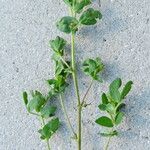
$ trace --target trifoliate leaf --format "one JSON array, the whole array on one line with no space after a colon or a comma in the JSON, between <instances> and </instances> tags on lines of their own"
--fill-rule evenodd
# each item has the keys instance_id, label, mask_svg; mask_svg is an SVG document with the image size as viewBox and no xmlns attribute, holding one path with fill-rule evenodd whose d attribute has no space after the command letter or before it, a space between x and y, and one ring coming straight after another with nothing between
<instances>
[{"instance_id":1,"label":"trifoliate leaf","mask_svg":"<svg viewBox=\"0 0 150 150\"><path fill-rule=\"evenodd\" d=\"M80 13L83 9L84 7L90 4L91 4L91 0L81 0L80 2L76 2L74 8L73 8L76 13Z\"/></svg>"},{"instance_id":2,"label":"trifoliate leaf","mask_svg":"<svg viewBox=\"0 0 150 150\"><path fill-rule=\"evenodd\" d=\"M56 107L47 105L43 107L42 107L40 111L43 118L47 118L53 116L56 110Z\"/></svg>"},{"instance_id":3,"label":"trifoliate leaf","mask_svg":"<svg viewBox=\"0 0 150 150\"><path fill-rule=\"evenodd\" d=\"M107 104L108 103L108 99L106 94L104 92L102 95L102 102L103 104Z\"/></svg>"},{"instance_id":4,"label":"trifoliate leaf","mask_svg":"<svg viewBox=\"0 0 150 150\"><path fill-rule=\"evenodd\" d=\"M120 102L121 98L121 93L120 95L119 89L122 83L121 79L119 78L115 79L110 85L109 88L109 92L112 99L116 102Z\"/></svg>"},{"instance_id":5,"label":"trifoliate leaf","mask_svg":"<svg viewBox=\"0 0 150 150\"><path fill-rule=\"evenodd\" d=\"M28 103L28 97L27 92L23 92L23 99L26 106Z\"/></svg>"},{"instance_id":6,"label":"trifoliate leaf","mask_svg":"<svg viewBox=\"0 0 150 150\"><path fill-rule=\"evenodd\" d=\"M98 118L95 122L100 125L102 126L109 127L113 127L114 126L111 119L105 116L101 116L103 117Z\"/></svg>"},{"instance_id":7,"label":"trifoliate leaf","mask_svg":"<svg viewBox=\"0 0 150 150\"><path fill-rule=\"evenodd\" d=\"M121 94L121 98L124 99L130 91L132 87L133 82L131 81L129 81L125 86L123 89L122 93Z\"/></svg>"},{"instance_id":8,"label":"trifoliate leaf","mask_svg":"<svg viewBox=\"0 0 150 150\"><path fill-rule=\"evenodd\" d=\"M58 23L57 21L57 27L59 30L68 34L72 32L76 32L78 29L78 20L76 18L68 16L65 16L67 17L63 17Z\"/></svg>"},{"instance_id":9,"label":"trifoliate leaf","mask_svg":"<svg viewBox=\"0 0 150 150\"><path fill-rule=\"evenodd\" d=\"M100 58L96 58L95 60L93 59L88 59L83 62L82 68L83 70L86 75L90 76L95 80L101 81L99 77L98 78L98 74L104 69L104 66Z\"/></svg>"},{"instance_id":10,"label":"trifoliate leaf","mask_svg":"<svg viewBox=\"0 0 150 150\"><path fill-rule=\"evenodd\" d=\"M86 25L93 25L97 23L97 20L102 18L102 14L98 11L93 9L94 8L90 8L88 9L84 12L83 13L80 18L79 21L81 24Z\"/></svg>"},{"instance_id":11,"label":"trifoliate leaf","mask_svg":"<svg viewBox=\"0 0 150 150\"><path fill-rule=\"evenodd\" d=\"M115 118L115 123L116 125L120 124L123 119L124 115L122 112L118 112L118 113Z\"/></svg>"},{"instance_id":12,"label":"trifoliate leaf","mask_svg":"<svg viewBox=\"0 0 150 150\"><path fill-rule=\"evenodd\" d=\"M63 55L63 51L66 44L66 40L65 40L62 38L58 36L57 36L55 40L52 40L49 42L52 49L58 54L62 56Z\"/></svg>"},{"instance_id":13,"label":"trifoliate leaf","mask_svg":"<svg viewBox=\"0 0 150 150\"><path fill-rule=\"evenodd\" d=\"M71 68L67 68L69 67L65 65L67 64L65 64L60 60L58 61L56 61L56 65L55 69L56 67L55 71L55 75L56 77L61 75L62 76L66 79L69 74L72 73L71 70ZM70 66L70 62L66 62L69 66Z\"/></svg>"},{"instance_id":14,"label":"trifoliate leaf","mask_svg":"<svg viewBox=\"0 0 150 150\"><path fill-rule=\"evenodd\" d=\"M46 101L44 97L40 92L36 91L35 90L34 96L28 104L27 107L29 112L33 111L34 110L37 112L39 112L41 108L45 103Z\"/></svg>"},{"instance_id":15,"label":"trifoliate leaf","mask_svg":"<svg viewBox=\"0 0 150 150\"><path fill-rule=\"evenodd\" d=\"M58 129L60 125L60 123L58 118L54 118L56 119L53 119L46 124L43 128L38 131L41 135L41 139L47 139L47 140L51 138L51 137Z\"/></svg>"},{"instance_id":16,"label":"trifoliate leaf","mask_svg":"<svg viewBox=\"0 0 150 150\"><path fill-rule=\"evenodd\" d=\"M47 82L53 91L53 94L56 94L61 93L65 91L65 89L68 85L66 82L64 77L60 75L59 76L58 75L56 79L53 79L47 80Z\"/></svg>"},{"instance_id":17,"label":"trifoliate leaf","mask_svg":"<svg viewBox=\"0 0 150 150\"><path fill-rule=\"evenodd\" d=\"M106 133L101 133L100 132L101 136L106 137L110 137L119 135L118 134L118 133L115 129L114 131Z\"/></svg>"}]
</instances>

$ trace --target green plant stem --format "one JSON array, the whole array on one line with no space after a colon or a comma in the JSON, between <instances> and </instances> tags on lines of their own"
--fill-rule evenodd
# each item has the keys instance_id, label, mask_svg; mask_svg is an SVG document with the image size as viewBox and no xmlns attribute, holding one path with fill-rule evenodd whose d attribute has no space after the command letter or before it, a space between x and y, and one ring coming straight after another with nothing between
<instances>
[{"instance_id":1,"label":"green plant stem","mask_svg":"<svg viewBox=\"0 0 150 150\"><path fill-rule=\"evenodd\" d=\"M28 113L33 115L40 116L39 114L28 111Z\"/></svg>"},{"instance_id":2,"label":"green plant stem","mask_svg":"<svg viewBox=\"0 0 150 150\"><path fill-rule=\"evenodd\" d=\"M104 150L108 150L109 145L111 140L111 136L109 137Z\"/></svg>"},{"instance_id":3,"label":"green plant stem","mask_svg":"<svg viewBox=\"0 0 150 150\"><path fill-rule=\"evenodd\" d=\"M108 139L108 140L104 149L104 150L108 150L109 145L111 141L112 136L111 135ZM113 128L112 128L110 132L113 132Z\"/></svg>"},{"instance_id":4,"label":"green plant stem","mask_svg":"<svg viewBox=\"0 0 150 150\"><path fill-rule=\"evenodd\" d=\"M81 142L82 144L81 139L82 135L81 134L82 129L81 122L81 117L82 119L81 113L82 109L80 97L78 83L77 75L76 70L75 55L75 33L73 32L71 32L71 64L73 72L72 73L74 83L75 91L78 103L78 119L77 117L78 123L78 140L77 138L78 142L78 150L81 150ZM75 17L76 19L76 12L75 14L74 10L75 9L71 9L71 13L72 17ZM74 8L75 2L77 1L73 0L73 8Z\"/></svg>"},{"instance_id":5,"label":"green plant stem","mask_svg":"<svg viewBox=\"0 0 150 150\"><path fill-rule=\"evenodd\" d=\"M69 68L70 68L70 67L67 62L66 62L62 56L60 56L61 59L64 64Z\"/></svg>"},{"instance_id":6,"label":"green plant stem","mask_svg":"<svg viewBox=\"0 0 150 150\"><path fill-rule=\"evenodd\" d=\"M60 102L64 113L68 123L68 125L70 128L70 129L74 135L75 137L76 134L74 130L70 120L68 116L66 108L64 102L62 95L63 94L58 95L60 96Z\"/></svg>"},{"instance_id":7,"label":"green plant stem","mask_svg":"<svg viewBox=\"0 0 150 150\"><path fill-rule=\"evenodd\" d=\"M84 103L87 96L93 84L94 80L92 80L84 96L82 100L82 105Z\"/></svg>"},{"instance_id":8,"label":"green plant stem","mask_svg":"<svg viewBox=\"0 0 150 150\"><path fill-rule=\"evenodd\" d=\"M46 139L47 147L48 150L51 150L50 147L49 141L50 140ZM41 115L42 125L43 126L45 126L45 122L43 117Z\"/></svg>"},{"instance_id":9,"label":"green plant stem","mask_svg":"<svg viewBox=\"0 0 150 150\"><path fill-rule=\"evenodd\" d=\"M81 113L82 109L81 104L79 92L78 83L76 71L75 58L75 35L72 31L71 38L71 49L72 55L71 53L72 57L72 65L73 73L72 73L74 84L76 95L78 102L78 150L81 150L81 129L82 131L81 126Z\"/></svg>"}]
</instances>

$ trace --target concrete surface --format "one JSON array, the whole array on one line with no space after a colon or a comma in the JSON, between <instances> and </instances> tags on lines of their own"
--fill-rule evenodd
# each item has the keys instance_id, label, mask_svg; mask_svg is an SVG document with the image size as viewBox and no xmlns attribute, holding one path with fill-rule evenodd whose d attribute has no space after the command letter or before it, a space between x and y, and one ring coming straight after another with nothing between
<instances>
[{"instance_id":1,"label":"concrete surface","mask_svg":"<svg viewBox=\"0 0 150 150\"><path fill-rule=\"evenodd\" d=\"M129 80L134 80L134 88L128 97L126 101L127 106L126 111L126 118L123 123L119 128L121 133L119 137L112 139L110 150L150 150L150 60L150 0L115 0L111 1L107 0L101 0L101 8L98 7L98 0L93 2L94 7L101 10L103 14L103 19L100 23L93 27L88 27L81 29L76 40L77 44L77 59L79 64L86 58L100 56L103 60L106 68L103 74L104 84L95 83L88 97L87 101L93 104L84 110L83 127L83 150L101 150L106 139L101 137L97 133L103 129L93 122L97 117L102 115L97 108L100 100L100 92L108 90L108 85L114 78L119 77L123 78L125 82ZM69 40L69 36L59 32L56 28L55 23L59 18L68 14L67 9L62 0L0 0L0 150L45 150L45 143L40 141L37 131L40 126L39 120L32 116L28 116L22 101L21 94L23 90L38 89L46 94L48 88L45 83L45 79L53 77L53 63L50 58L52 53L48 46L48 41L57 35L61 35ZM55 102L58 107L58 115L62 121L62 125L59 131L52 139L50 143L52 150L76 150L76 143L70 139L70 134L60 107L58 99ZM75 127L76 112L73 108L76 104L73 92L72 84L67 91L69 98L66 99L66 104L69 110L69 115ZM85 76L79 71L81 94L82 96L89 82L89 78Z\"/></svg>"}]
</instances>

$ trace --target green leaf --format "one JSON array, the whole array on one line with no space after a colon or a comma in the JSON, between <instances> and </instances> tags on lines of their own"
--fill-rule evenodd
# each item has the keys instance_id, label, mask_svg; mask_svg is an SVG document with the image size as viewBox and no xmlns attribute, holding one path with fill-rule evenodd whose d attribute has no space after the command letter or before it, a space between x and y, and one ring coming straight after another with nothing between
<instances>
[{"instance_id":1,"label":"green leaf","mask_svg":"<svg viewBox=\"0 0 150 150\"><path fill-rule=\"evenodd\" d=\"M56 67L55 74L57 76L61 74L62 74L63 70L64 70L64 66L62 62L61 61L57 61L56 63Z\"/></svg>"},{"instance_id":2,"label":"green leaf","mask_svg":"<svg viewBox=\"0 0 150 150\"><path fill-rule=\"evenodd\" d=\"M109 102L107 97L105 93L103 93L102 96L102 102L103 104L107 104Z\"/></svg>"},{"instance_id":3,"label":"green leaf","mask_svg":"<svg viewBox=\"0 0 150 150\"><path fill-rule=\"evenodd\" d=\"M37 91L36 90L32 99L28 104L27 107L29 112L33 111L34 110L37 112L39 112L41 108L45 103L46 101L44 97L40 92Z\"/></svg>"},{"instance_id":4,"label":"green leaf","mask_svg":"<svg viewBox=\"0 0 150 150\"><path fill-rule=\"evenodd\" d=\"M42 107L40 111L43 118L48 118L52 116L54 116L55 110L56 112L56 107L47 105L43 107Z\"/></svg>"},{"instance_id":5,"label":"green leaf","mask_svg":"<svg viewBox=\"0 0 150 150\"><path fill-rule=\"evenodd\" d=\"M68 86L68 83L66 83L65 78L63 76L59 75L59 77L58 75L56 79L53 79L47 80L47 82L53 91L53 94L56 94L64 92L66 87Z\"/></svg>"},{"instance_id":6,"label":"green leaf","mask_svg":"<svg viewBox=\"0 0 150 150\"><path fill-rule=\"evenodd\" d=\"M47 140L51 138L51 137L58 129L60 125L60 123L58 118L54 118L56 119L53 119L46 124L43 128L38 131L41 135L41 139L47 139Z\"/></svg>"},{"instance_id":7,"label":"green leaf","mask_svg":"<svg viewBox=\"0 0 150 150\"><path fill-rule=\"evenodd\" d=\"M105 116L101 116L103 117L98 118L95 122L100 125L102 126L109 127L113 127L113 124L111 119Z\"/></svg>"},{"instance_id":8,"label":"green leaf","mask_svg":"<svg viewBox=\"0 0 150 150\"><path fill-rule=\"evenodd\" d=\"M114 80L110 85L109 90L111 98L116 102L120 102L121 96L119 91L120 85L121 87L122 82L120 78L118 78Z\"/></svg>"},{"instance_id":9,"label":"green leaf","mask_svg":"<svg viewBox=\"0 0 150 150\"><path fill-rule=\"evenodd\" d=\"M116 78L110 85L110 89L119 89L121 87L122 83L122 82L120 78Z\"/></svg>"},{"instance_id":10,"label":"green leaf","mask_svg":"<svg viewBox=\"0 0 150 150\"><path fill-rule=\"evenodd\" d=\"M118 134L118 133L115 129L114 131L106 133L101 133L100 132L101 136L106 137L110 137L119 135Z\"/></svg>"},{"instance_id":11,"label":"green leaf","mask_svg":"<svg viewBox=\"0 0 150 150\"><path fill-rule=\"evenodd\" d=\"M127 82L127 83L123 89L122 93L121 94L121 98L124 99L130 91L132 87L133 82L131 81Z\"/></svg>"},{"instance_id":12,"label":"green leaf","mask_svg":"<svg viewBox=\"0 0 150 150\"><path fill-rule=\"evenodd\" d=\"M81 13L81 12L85 6L89 5L90 3L91 5L91 1L89 0L81 0L80 2L76 2L74 7L74 11L77 13Z\"/></svg>"},{"instance_id":13,"label":"green leaf","mask_svg":"<svg viewBox=\"0 0 150 150\"><path fill-rule=\"evenodd\" d=\"M58 23L57 21L57 27L59 30L68 34L72 32L76 32L78 29L78 20L76 18L68 16L65 16L67 17L63 17Z\"/></svg>"},{"instance_id":14,"label":"green leaf","mask_svg":"<svg viewBox=\"0 0 150 150\"><path fill-rule=\"evenodd\" d=\"M28 103L28 97L27 92L23 92L23 99L26 106Z\"/></svg>"},{"instance_id":15,"label":"green leaf","mask_svg":"<svg viewBox=\"0 0 150 150\"><path fill-rule=\"evenodd\" d=\"M72 6L73 5L73 1L75 0L64 0L64 1L68 6Z\"/></svg>"},{"instance_id":16,"label":"green leaf","mask_svg":"<svg viewBox=\"0 0 150 150\"><path fill-rule=\"evenodd\" d=\"M115 118L115 123L116 125L120 124L123 119L124 115L122 112L118 112L118 113Z\"/></svg>"},{"instance_id":17,"label":"green leaf","mask_svg":"<svg viewBox=\"0 0 150 150\"><path fill-rule=\"evenodd\" d=\"M105 104L101 104L98 106L101 111L105 111L106 109L106 105Z\"/></svg>"},{"instance_id":18,"label":"green leaf","mask_svg":"<svg viewBox=\"0 0 150 150\"><path fill-rule=\"evenodd\" d=\"M62 76L63 76L65 80L67 77L71 72L71 68L69 68L60 60L61 61L56 61L56 65L55 69L56 67L55 71L55 75L56 77L61 75ZM67 62L68 65L70 65L70 62Z\"/></svg>"},{"instance_id":19,"label":"green leaf","mask_svg":"<svg viewBox=\"0 0 150 150\"><path fill-rule=\"evenodd\" d=\"M106 110L110 113L113 114L115 111L115 107L110 103L109 102L106 106Z\"/></svg>"},{"instance_id":20,"label":"green leaf","mask_svg":"<svg viewBox=\"0 0 150 150\"><path fill-rule=\"evenodd\" d=\"M88 9L84 12L83 13L80 18L79 21L81 24L86 25L93 25L97 23L97 20L102 18L102 14L98 11L93 9L94 8L90 8Z\"/></svg>"},{"instance_id":21,"label":"green leaf","mask_svg":"<svg viewBox=\"0 0 150 150\"><path fill-rule=\"evenodd\" d=\"M104 67L104 66L100 58L95 58L97 59L87 59L83 62L82 69L86 75L90 76L95 80L101 81L99 77L98 76L99 73L103 71Z\"/></svg>"},{"instance_id":22,"label":"green leaf","mask_svg":"<svg viewBox=\"0 0 150 150\"><path fill-rule=\"evenodd\" d=\"M62 56L63 55L63 51L66 44L67 43L66 40L65 40L62 38L58 36L57 35L56 39L52 40L49 42L52 49L57 53Z\"/></svg>"}]
</instances>

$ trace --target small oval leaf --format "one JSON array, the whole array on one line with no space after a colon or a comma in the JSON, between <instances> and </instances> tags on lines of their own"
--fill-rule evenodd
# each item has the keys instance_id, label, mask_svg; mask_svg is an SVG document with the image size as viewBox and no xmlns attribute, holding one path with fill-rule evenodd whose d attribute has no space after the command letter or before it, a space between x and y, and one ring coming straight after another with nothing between
<instances>
[{"instance_id":1,"label":"small oval leaf","mask_svg":"<svg viewBox=\"0 0 150 150\"><path fill-rule=\"evenodd\" d=\"M28 97L27 92L23 92L23 99L26 106L28 103Z\"/></svg>"},{"instance_id":2,"label":"small oval leaf","mask_svg":"<svg viewBox=\"0 0 150 150\"><path fill-rule=\"evenodd\" d=\"M122 93L121 94L121 98L124 99L130 91L132 87L133 82L131 81L129 81L125 86L123 89Z\"/></svg>"},{"instance_id":3,"label":"small oval leaf","mask_svg":"<svg viewBox=\"0 0 150 150\"><path fill-rule=\"evenodd\" d=\"M115 119L115 123L116 125L120 124L123 119L124 115L122 112L120 112L116 115Z\"/></svg>"},{"instance_id":4,"label":"small oval leaf","mask_svg":"<svg viewBox=\"0 0 150 150\"><path fill-rule=\"evenodd\" d=\"M103 117L98 118L95 122L100 125L102 126L109 127L113 127L114 126L111 119L105 116L101 116Z\"/></svg>"}]
</instances>

